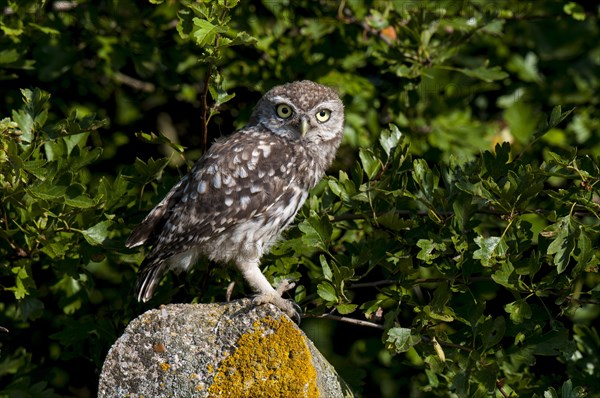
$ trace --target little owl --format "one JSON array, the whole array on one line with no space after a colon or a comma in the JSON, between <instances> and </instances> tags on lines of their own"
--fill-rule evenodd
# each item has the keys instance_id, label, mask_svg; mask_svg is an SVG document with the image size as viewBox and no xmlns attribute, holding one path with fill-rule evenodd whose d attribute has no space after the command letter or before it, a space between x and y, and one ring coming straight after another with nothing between
<instances>
[{"instance_id":1,"label":"little owl","mask_svg":"<svg viewBox=\"0 0 600 398\"><path fill-rule=\"evenodd\" d=\"M138 301L148 301L163 276L168 270L183 271L190 269L201 256L222 263L232 262L237 267L247 282L257 294L253 300L255 304L272 303L297 321L299 315L296 304L280 296L294 285L287 280L274 289L259 269L260 259L277 240L284 229L290 224L308 196L308 192L318 183L332 162L343 135L344 107L339 97L333 89L310 81L297 81L272 88L257 102L247 126L227 137L216 141L199 160L187 175L180 180L132 233L126 243L127 247L135 247L143 244L153 246L139 268L136 288Z\"/></svg>"}]
</instances>

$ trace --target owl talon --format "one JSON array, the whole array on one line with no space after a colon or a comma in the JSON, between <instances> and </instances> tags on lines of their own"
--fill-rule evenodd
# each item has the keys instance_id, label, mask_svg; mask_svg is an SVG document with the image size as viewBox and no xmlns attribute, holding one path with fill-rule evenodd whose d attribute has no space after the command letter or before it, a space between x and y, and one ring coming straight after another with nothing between
<instances>
[{"instance_id":1,"label":"owl talon","mask_svg":"<svg viewBox=\"0 0 600 398\"><path fill-rule=\"evenodd\" d=\"M302 312L300 306L292 300L283 299L282 297L272 293L265 293L258 295L253 298L253 304L255 305L272 304L283 312L287 315L297 324L299 324L301 319L301 314Z\"/></svg>"},{"instance_id":2,"label":"owl talon","mask_svg":"<svg viewBox=\"0 0 600 398\"><path fill-rule=\"evenodd\" d=\"M276 289L277 293L279 293L279 295L284 295L282 294L294 288L296 284L294 280L290 279L283 279L278 285Z\"/></svg>"}]
</instances>

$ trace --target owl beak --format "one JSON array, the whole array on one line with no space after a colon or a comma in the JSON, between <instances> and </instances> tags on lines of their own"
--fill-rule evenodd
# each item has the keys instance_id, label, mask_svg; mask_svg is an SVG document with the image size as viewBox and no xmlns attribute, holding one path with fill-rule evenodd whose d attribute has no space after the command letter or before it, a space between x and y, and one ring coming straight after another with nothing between
<instances>
[{"instance_id":1,"label":"owl beak","mask_svg":"<svg viewBox=\"0 0 600 398\"><path fill-rule=\"evenodd\" d=\"M303 116L300 121L300 128L301 136L304 137L308 131L310 126L309 125L309 119L305 116Z\"/></svg>"}]
</instances>

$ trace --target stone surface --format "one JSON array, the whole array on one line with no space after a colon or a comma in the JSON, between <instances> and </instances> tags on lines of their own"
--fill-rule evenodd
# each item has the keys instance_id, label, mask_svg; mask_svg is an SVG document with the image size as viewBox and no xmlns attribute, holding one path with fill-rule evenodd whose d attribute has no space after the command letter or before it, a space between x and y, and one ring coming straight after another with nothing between
<instances>
[{"instance_id":1,"label":"stone surface","mask_svg":"<svg viewBox=\"0 0 600 398\"><path fill-rule=\"evenodd\" d=\"M111 348L104 363L99 384L99 397L325 397L352 397L352 393L312 343L290 319L277 309L269 305L253 306L249 299L227 303L207 304L171 304L144 313L129 324L124 333Z\"/></svg>"}]
</instances>

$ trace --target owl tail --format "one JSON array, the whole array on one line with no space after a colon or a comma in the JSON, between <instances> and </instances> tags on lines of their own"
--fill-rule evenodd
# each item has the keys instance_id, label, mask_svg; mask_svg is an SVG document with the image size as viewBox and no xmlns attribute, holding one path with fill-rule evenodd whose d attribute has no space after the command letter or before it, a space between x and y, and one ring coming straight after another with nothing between
<instances>
[{"instance_id":1,"label":"owl tail","mask_svg":"<svg viewBox=\"0 0 600 398\"><path fill-rule=\"evenodd\" d=\"M167 265L165 261L158 262L156 260L148 262L145 260L138 270L136 286L137 298L138 302L146 302L151 299L157 286L167 270Z\"/></svg>"}]
</instances>

